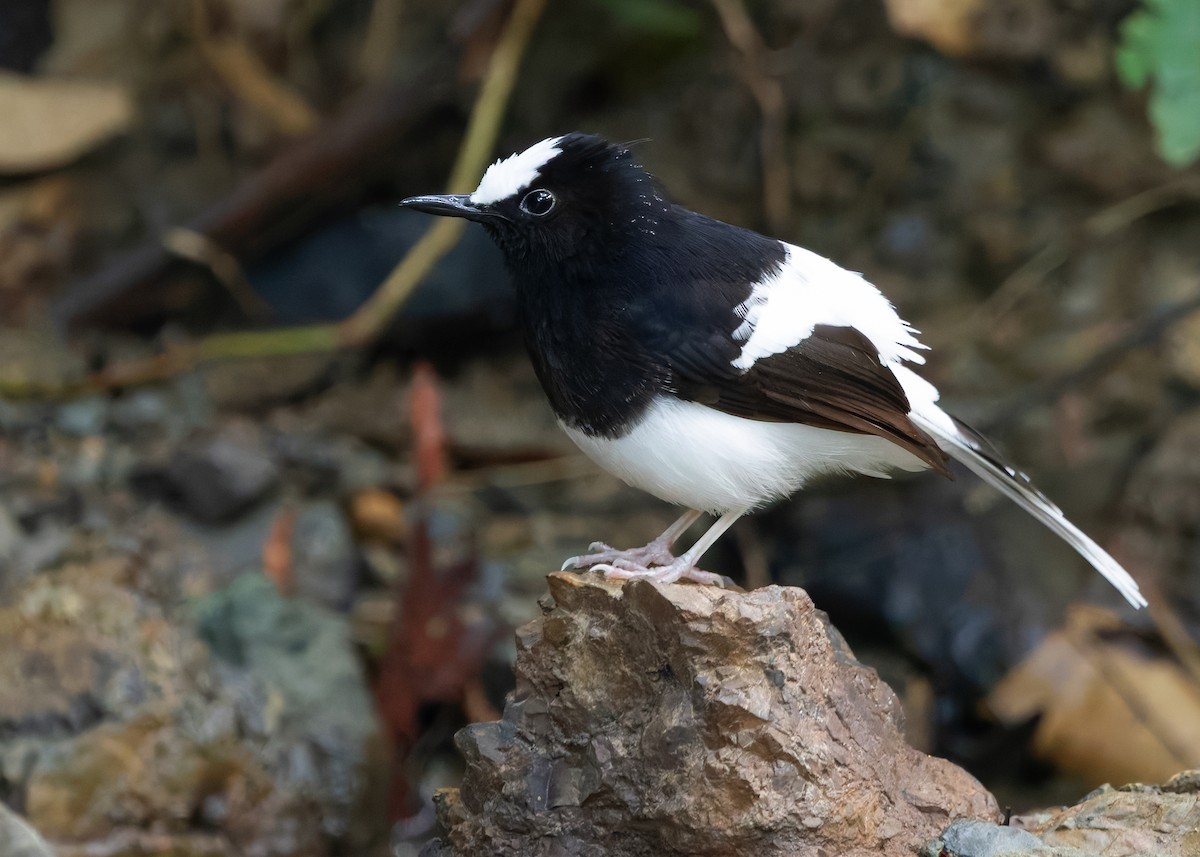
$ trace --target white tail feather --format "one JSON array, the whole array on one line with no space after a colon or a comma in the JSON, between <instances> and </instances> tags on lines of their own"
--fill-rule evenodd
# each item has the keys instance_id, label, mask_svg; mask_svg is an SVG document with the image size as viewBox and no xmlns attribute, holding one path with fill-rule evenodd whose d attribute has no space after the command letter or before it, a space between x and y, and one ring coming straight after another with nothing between
<instances>
[{"instance_id":1,"label":"white tail feather","mask_svg":"<svg viewBox=\"0 0 1200 857\"><path fill-rule=\"evenodd\" d=\"M970 438L962 433L945 413L931 403L923 410L931 410L928 417L914 411L910 416L919 427L933 437L947 454L963 464L990 485L1009 498L1070 545L1082 556L1135 607L1145 607L1147 603L1136 582L1116 560L1066 518L1060 510L1038 492L1016 472L1006 468L983 453Z\"/></svg>"}]
</instances>

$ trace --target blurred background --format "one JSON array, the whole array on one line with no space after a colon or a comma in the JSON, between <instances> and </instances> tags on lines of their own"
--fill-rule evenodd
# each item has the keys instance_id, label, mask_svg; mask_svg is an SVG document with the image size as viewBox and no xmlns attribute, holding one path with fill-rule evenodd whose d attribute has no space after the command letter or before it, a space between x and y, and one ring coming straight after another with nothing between
<instances>
[{"instance_id":1,"label":"blurred background","mask_svg":"<svg viewBox=\"0 0 1200 857\"><path fill-rule=\"evenodd\" d=\"M453 732L471 720L494 719L512 682L513 628L538 615L545 574L594 540L641 545L673 519L675 511L596 472L557 430L513 330L513 298L497 254L483 233L398 209L406 194L472 189L487 161L572 129L623 139L684 205L806 246L875 281L934 348L927 371L951 409L990 434L1070 516L1131 568L1152 605L1136 614L1071 550L967 475L832 483L739 523L705 563L747 585L802 585L903 699L912 743L963 765L1017 810L1072 801L1101 782L1158 781L1200 763L1200 138L1200 6L1188 0L197 0L0 0L0 800L70 855L413 855L432 830L431 791L457 781Z\"/></svg>"}]
</instances>

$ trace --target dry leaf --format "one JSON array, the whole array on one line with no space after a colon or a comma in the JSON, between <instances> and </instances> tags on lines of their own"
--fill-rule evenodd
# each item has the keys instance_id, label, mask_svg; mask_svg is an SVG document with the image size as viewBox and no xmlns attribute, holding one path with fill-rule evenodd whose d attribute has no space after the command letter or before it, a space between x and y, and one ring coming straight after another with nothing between
<instances>
[{"instance_id":1,"label":"dry leaf","mask_svg":"<svg viewBox=\"0 0 1200 857\"><path fill-rule=\"evenodd\" d=\"M1051 634L993 690L986 704L1002 722L1015 725L1040 715L1033 742L1037 755L1097 786L1109 782L1161 782L1185 768L1200 766L1200 688L1174 660L1150 653L1141 646L1104 632L1117 632L1123 626L1113 613L1094 607L1074 607L1068 615L1066 627Z\"/></svg>"},{"instance_id":2,"label":"dry leaf","mask_svg":"<svg viewBox=\"0 0 1200 857\"><path fill-rule=\"evenodd\" d=\"M967 55L974 46L976 18L983 6L982 0L885 0L886 9L891 26L901 35L926 41L945 54L953 56Z\"/></svg>"},{"instance_id":3,"label":"dry leaf","mask_svg":"<svg viewBox=\"0 0 1200 857\"><path fill-rule=\"evenodd\" d=\"M0 115L5 119L0 124L0 174L21 174L49 170L70 163L128 128L134 116L133 101L125 87L117 83L35 79L15 74L0 74Z\"/></svg>"}]
</instances>

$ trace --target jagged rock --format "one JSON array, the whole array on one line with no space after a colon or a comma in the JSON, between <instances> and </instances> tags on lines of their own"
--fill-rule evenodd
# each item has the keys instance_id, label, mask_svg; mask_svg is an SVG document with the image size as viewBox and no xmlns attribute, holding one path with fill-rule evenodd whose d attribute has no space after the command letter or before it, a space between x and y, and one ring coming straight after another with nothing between
<instances>
[{"instance_id":1,"label":"jagged rock","mask_svg":"<svg viewBox=\"0 0 1200 857\"><path fill-rule=\"evenodd\" d=\"M442 791L437 801L446 838L427 847L427 855L553 855L629 857L673 855L907 857L956 817L997 819L996 801L969 775L946 761L922 754L904 743L899 701L873 670L860 664L802 590L773 586L746 593L689 585L660 585L637 580L623 587L593 575L552 574L543 616L518 631L517 685L499 722L474 724L457 735L467 766L461 790Z\"/></svg>"},{"instance_id":2,"label":"jagged rock","mask_svg":"<svg viewBox=\"0 0 1200 857\"><path fill-rule=\"evenodd\" d=\"M258 696L267 706L275 696L279 722L265 725L278 749L263 754L273 769L286 772L289 785L302 792L322 796L318 821L329 839L363 845L385 814L383 803L369 796L382 797L385 777L374 760L386 758L373 703L345 618L321 606L282 596L262 574L246 574L225 589L204 598L195 607L201 636L223 662L220 674L227 686L242 696Z\"/></svg>"},{"instance_id":3,"label":"jagged rock","mask_svg":"<svg viewBox=\"0 0 1200 857\"><path fill-rule=\"evenodd\" d=\"M955 821L938 839L925 844L920 857L1091 857L1102 854L1108 857L1189 857L1200 853L1200 770L1180 773L1161 786L1131 785L1116 789L1107 786L1093 792L1073 807L1014 818L1012 827L977 821Z\"/></svg>"},{"instance_id":4,"label":"jagged rock","mask_svg":"<svg viewBox=\"0 0 1200 857\"><path fill-rule=\"evenodd\" d=\"M17 805L61 857L101 854L171 854L180 857L326 857L338 847L361 849L382 832L379 731L344 619L317 607L283 599L262 579L246 578L201 602L203 634L220 653L215 658L172 593L157 591L138 563L114 558L41 573L14 591L11 606L0 607L0 794ZM0 856L8 854L0 826Z\"/></svg>"},{"instance_id":5,"label":"jagged rock","mask_svg":"<svg viewBox=\"0 0 1200 857\"><path fill-rule=\"evenodd\" d=\"M1095 791L1078 804L1050 816L1032 829L1049 845L1077 849L1087 854L1103 854L1107 857L1192 857L1200 853L1200 771L1190 771L1175 777L1163 786L1131 785L1116 789L1105 787Z\"/></svg>"}]
</instances>

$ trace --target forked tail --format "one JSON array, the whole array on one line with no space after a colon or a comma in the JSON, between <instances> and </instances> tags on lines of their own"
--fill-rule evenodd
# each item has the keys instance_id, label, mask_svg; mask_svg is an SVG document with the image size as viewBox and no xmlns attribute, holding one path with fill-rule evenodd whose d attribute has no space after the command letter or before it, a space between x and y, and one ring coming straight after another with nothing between
<instances>
[{"instance_id":1,"label":"forked tail","mask_svg":"<svg viewBox=\"0 0 1200 857\"><path fill-rule=\"evenodd\" d=\"M1074 548L1135 607L1145 607L1147 603L1136 582L1122 566L1095 542L1069 521L1057 507L1033 487L1026 476L1006 465L982 436L933 405L932 409L928 408L914 409L910 416L919 427L933 437L950 456L963 464L990 485L1009 498Z\"/></svg>"}]
</instances>

